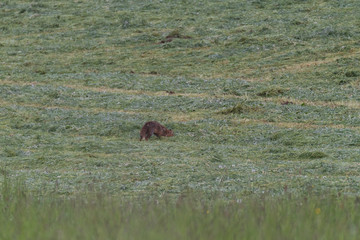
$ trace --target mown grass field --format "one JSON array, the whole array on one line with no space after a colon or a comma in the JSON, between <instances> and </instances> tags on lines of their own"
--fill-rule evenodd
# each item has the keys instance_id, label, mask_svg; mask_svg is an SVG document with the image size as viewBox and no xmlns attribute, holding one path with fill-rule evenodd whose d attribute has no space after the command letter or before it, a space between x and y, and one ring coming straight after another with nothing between
<instances>
[{"instance_id":1,"label":"mown grass field","mask_svg":"<svg viewBox=\"0 0 360 240\"><path fill-rule=\"evenodd\" d=\"M212 194L225 201L237 199L254 199L268 196L276 198L289 194L298 198L306 196L343 196L354 198L360 195L360 2L356 0L200 1L64 1L5 1L0 2L0 147L1 187L6 178L23 181L27 190L37 195L63 199L95 192L116 198L126 198L177 199L186 191L197 193L210 201ZM139 132L143 124L150 120L156 120L175 131L174 137L139 142Z\"/></svg>"}]
</instances>

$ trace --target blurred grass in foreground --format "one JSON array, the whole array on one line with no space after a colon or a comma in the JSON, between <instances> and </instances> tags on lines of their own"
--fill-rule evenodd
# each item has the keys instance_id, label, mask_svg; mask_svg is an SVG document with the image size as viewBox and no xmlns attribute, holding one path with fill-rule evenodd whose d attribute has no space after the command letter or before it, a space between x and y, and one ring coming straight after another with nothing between
<instances>
[{"instance_id":1,"label":"blurred grass in foreground","mask_svg":"<svg viewBox=\"0 0 360 240\"><path fill-rule=\"evenodd\" d=\"M227 201L214 195L210 196L197 192L184 193L176 199L140 197L125 200L120 198L110 197L102 193L88 193L84 195L70 198L63 198L56 195L47 194L40 197L39 193L29 192L24 184L18 182L14 184L6 179L1 187L0 202L0 222L1 228L0 239L128 239L356 239L359 233L360 213L360 199L351 197L310 196L298 198L287 194L280 197L263 196L244 199L233 198Z\"/></svg>"}]
</instances>

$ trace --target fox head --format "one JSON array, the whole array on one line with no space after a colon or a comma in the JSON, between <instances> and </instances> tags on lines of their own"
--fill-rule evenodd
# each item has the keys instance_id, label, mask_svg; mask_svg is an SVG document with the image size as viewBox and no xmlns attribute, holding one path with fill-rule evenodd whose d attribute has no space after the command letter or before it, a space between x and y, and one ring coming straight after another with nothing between
<instances>
[{"instance_id":1,"label":"fox head","mask_svg":"<svg viewBox=\"0 0 360 240\"><path fill-rule=\"evenodd\" d=\"M174 136L174 134L172 130L170 128L168 131L167 129L166 135L167 137Z\"/></svg>"}]
</instances>

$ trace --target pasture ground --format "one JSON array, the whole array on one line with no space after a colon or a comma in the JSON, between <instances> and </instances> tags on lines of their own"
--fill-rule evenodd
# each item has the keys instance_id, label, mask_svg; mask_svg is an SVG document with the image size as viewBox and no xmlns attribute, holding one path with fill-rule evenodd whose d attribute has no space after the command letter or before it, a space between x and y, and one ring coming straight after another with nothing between
<instances>
[{"instance_id":1,"label":"pasture ground","mask_svg":"<svg viewBox=\"0 0 360 240\"><path fill-rule=\"evenodd\" d=\"M122 198L126 207L131 198L147 204L147 200L176 202L184 194L197 195L210 205L220 202L244 201L248 203L266 198L274 207L273 215L284 205L293 219L297 211L306 211L298 207L304 198L314 197L304 209L313 209L322 197L335 199L323 203L330 208L350 204L344 213L352 215L339 232L356 233L360 231L351 227L360 218L352 211L360 192L360 67L360 2L356 0L200 1L65 1L5 0L0 3L0 172L0 187L6 196L8 182L23 182L27 198L49 198L61 201L86 201L88 195L99 194L112 203L112 199ZM144 122L154 119L175 131L174 137L139 142L139 132ZM19 202L50 210L51 202L41 206L37 201ZM310 219L299 218L300 226L305 226ZM274 200L290 197L295 203L282 204L288 200ZM313 239L331 236L312 233ZM230 207L224 203L220 216ZM164 203L169 212L178 211L170 207ZM6 198L0 205L6 206ZM190 235L195 239L199 239L198 235ZM66 209L73 205L67 202Z\"/></svg>"}]
</instances>

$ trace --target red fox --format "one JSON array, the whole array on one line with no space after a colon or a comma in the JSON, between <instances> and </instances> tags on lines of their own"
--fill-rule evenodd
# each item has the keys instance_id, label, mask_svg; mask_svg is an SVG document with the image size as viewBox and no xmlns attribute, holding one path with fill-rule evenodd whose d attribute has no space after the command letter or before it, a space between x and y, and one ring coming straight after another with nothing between
<instances>
[{"instance_id":1,"label":"red fox","mask_svg":"<svg viewBox=\"0 0 360 240\"><path fill-rule=\"evenodd\" d=\"M171 137L169 136L174 136L173 132L171 129L169 130L165 127L159 123L155 121L150 121L145 123L140 132L140 141L145 139L147 141L153 134L160 138L162 136Z\"/></svg>"}]
</instances>

